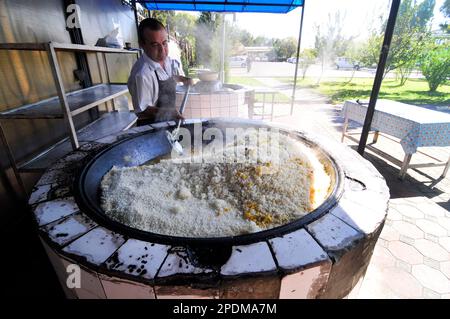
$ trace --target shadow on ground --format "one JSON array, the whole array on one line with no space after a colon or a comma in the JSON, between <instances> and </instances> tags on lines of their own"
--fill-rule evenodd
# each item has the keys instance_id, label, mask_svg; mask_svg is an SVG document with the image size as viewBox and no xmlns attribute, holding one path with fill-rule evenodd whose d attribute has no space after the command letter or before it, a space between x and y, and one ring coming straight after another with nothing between
<instances>
[{"instance_id":1,"label":"shadow on ground","mask_svg":"<svg viewBox=\"0 0 450 319\"><path fill-rule=\"evenodd\" d=\"M9 227L2 229L1 237L3 262L1 264L3 276L2 283L2 290L10 297L26 297L60 299L66 298L65 297L56 275L43 247L38 239L37 231L31 218L31 212L26 208L21 208L18 203L14 208L14 214L21 217L16 219L15 224L9 224Z\"/></svg>"}]
</instances>

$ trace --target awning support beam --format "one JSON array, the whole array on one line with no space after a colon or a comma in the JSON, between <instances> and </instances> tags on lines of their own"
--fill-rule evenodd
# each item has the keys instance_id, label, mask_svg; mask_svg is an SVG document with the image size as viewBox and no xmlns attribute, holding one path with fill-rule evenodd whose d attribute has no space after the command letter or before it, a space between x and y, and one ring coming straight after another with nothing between
<instances>
[{"instance_id":1,"label":"awning support beam","mask_svg":"<svg viewBox=\"0 0 450 319\"><path fill-rule=\"evenodd\" d=\"M205 1L199 0L191 1L169 0L160 3L163 4L177 4L200 5L222 5L226 4L234 6L249 6L247 5L256 6L281 7L289 8L294 7L299 7L305 4L295 5L291 3L280 3L274 2L276 3L257 2L255 3L251 2L251 3L243 1L239 2L235 2L213 1ZM152 0L136 0L136 2L143 3L150 3L158 4L158 1ZM162 9L165 10L171 10L169 9ZM238 12L240 11L235 11Z\"/></svg>"},{"instance_id":2,"label":"awning support beam","mask_svg":"<svg viewBox=\"0 0 450 319\"><path fill-rule=\"evenodd\" d=\"M294 82L291 100L291 106L290 115L294 114L293 113L293 109L295 101L296 85L297 84L298 70L299 58L301 43L301 39L302 31L304 16L305 4L306 0L305 0L302 7L301 18L299 32L297 48L296 57L296 64L295 69Z\"/></svg>"},{"instance_id":3,"label":"awning support beam","mask_svg":"<svg viewBox=\"0 0 450 319\"><path fill-rule=\"evenodd\" d=\"M373 117L377 100L384 74L386 61L388 56L390 46L394 30L396 19L400 4L401 0L392 0L392 3L385 33L383 44L381 51L378 65L367 111L363 127L362 133L357 150L360 155L364 155L365 148L367 143L368 135L370 130Z\"/></svg>"},{"instance_id":4,"label":"awning support beam","mask_svg":"<svg viewBox=\"0 0 450 319\"><path fill-rule=\"evenodd\" d=\"M136 28L136 35L137 33L138 37L139 38L139 31L138 33L139 26L139 22L137 10L136 1L134 0L132 0L132 6L135 20ZM140 43L139 44L140 46ZM138 40L140 39L137 40L140 41Z\"/></svg>"}]
</instances>

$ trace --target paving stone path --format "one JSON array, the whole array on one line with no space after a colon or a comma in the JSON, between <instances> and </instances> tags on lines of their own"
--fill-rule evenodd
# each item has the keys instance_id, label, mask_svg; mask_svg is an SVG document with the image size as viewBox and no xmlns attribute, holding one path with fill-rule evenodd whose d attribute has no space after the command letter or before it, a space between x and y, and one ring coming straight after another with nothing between
<instances>
[{"instance_id":1,"label":"paving stone path","mask_svg":"<svg viewBox=\"0 0 450 319\"><path fill-rule=\"evenodd\" d=\"M365 157L374 164L387 181L391 194L388 216L385 225L378 241L364 279L359 282L348 298L441 298L450 299L450 171L445 178L440 178L443 167L424 168L409 170L405 180L401 181L397 178L399 167L381 158L373 152L366 150ZM296 96L297 102L292 116L289 116L290 105L277 105L274 121L326 135L340 140L342 123L340 114L341 105L334 106L327 103L325 98L308 89L298 89ZM402 161L404 155L401 146L390 138L381 136L375 146ZM450 154L450 147L442 148L430 148L422 148L423 152L441 160L446 160ZM430 162L430 158L417 152L413 157L412 163L421 163ZM272 88L283 85L275 80L271 80L266 83ZM361 127L356 123L350 123L350 131L360 131ZM302 103L302 96L307 96L316 103ZM356 149L356 143L346 139L345 143ZM286 92L290 89L283 87Z\"/></svg>"}]
</instances>

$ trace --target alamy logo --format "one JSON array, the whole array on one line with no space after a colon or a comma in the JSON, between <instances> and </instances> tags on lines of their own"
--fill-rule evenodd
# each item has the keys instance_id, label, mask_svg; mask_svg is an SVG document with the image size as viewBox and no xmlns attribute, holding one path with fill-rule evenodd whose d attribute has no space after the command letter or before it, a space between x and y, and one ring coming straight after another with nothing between
<instances>
[{"instance_id":1,"label":"alamy logo","mask_svg":"<svg viewBox=\"0 0 450 319\"><path fill-rule=\"evenodd\" d=\"M80 18L81 10L79 5L75 4L71 4L67 6L66 12L69 13L69 14L66 20L66 24L67 28L81 28L80 22Z\"/></svg>"},{"instance_id":2,"label":"alamy logo","mask_svg":"<svg viewBox=\"0 0 450 319\"><path fill-rule=\"evenodd\" d=\"M253 164L270 161L273 164L278 164L280 159L279 149L280 137L279 129L273 128L254 128L250 127L244 128L238 127L226 128L210 127L203 130L202 123L194 123L193 131L181 126L178 132L178 137L181 137L180 144L186 152L180 155L174 147L170 155L172 159L176 159L178 163L232 163Z\"/></svg>"},{"instance_id":3,"label":"alamy logo","mask_svg":"<svg viewBox=\"0 0 450 319\"><path fill-rule=\"evenodd\" d=\"M66 281L66 286L71 289L74 288L81 288L81 271L79 266L75 264L71 264L67 266L66 271L68 274Z\"/></svg>"}]
</instances>

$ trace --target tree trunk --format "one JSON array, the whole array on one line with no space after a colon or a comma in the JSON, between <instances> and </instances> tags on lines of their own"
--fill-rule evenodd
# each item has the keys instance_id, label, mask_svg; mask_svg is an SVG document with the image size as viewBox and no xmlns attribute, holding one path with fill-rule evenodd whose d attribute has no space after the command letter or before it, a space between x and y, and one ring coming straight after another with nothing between
<instances>
[{"instance_id":1,"label":"tree trunk","mask_svg":"<svg viewBox=\"0 0 450 319\"><path fill-rule=\"evenodd\" d=\"M317 85L319 85L321 80L322 74L323 76L324 64L324 59L322 59L321 68L321 72L316 84Z\"/></svg>"},{"instance_id":2,"label":"tree trunk","mask_svg":"<svg viewBox=\"0 0 450 319\"><path fill-rule=\"evenodd\" d=\"M351 83L352 79L353 80L356 70L354 67L353 70L351 77L348 82L344 83L347 84Z\"/></svg>"}]
</instances>

